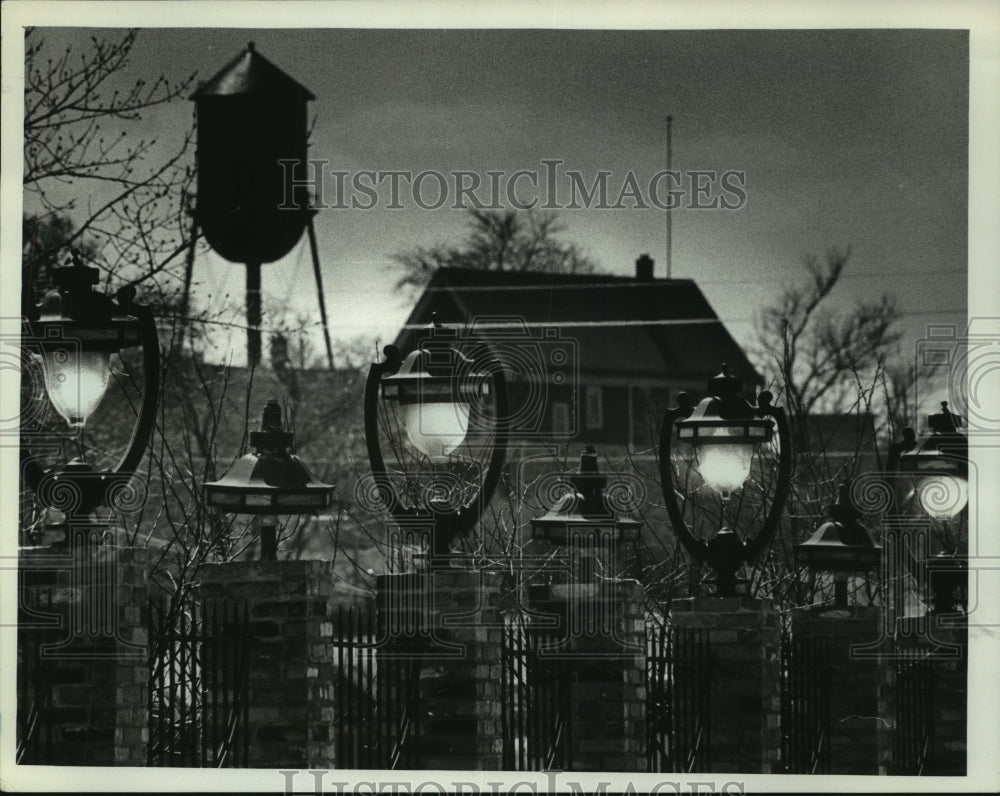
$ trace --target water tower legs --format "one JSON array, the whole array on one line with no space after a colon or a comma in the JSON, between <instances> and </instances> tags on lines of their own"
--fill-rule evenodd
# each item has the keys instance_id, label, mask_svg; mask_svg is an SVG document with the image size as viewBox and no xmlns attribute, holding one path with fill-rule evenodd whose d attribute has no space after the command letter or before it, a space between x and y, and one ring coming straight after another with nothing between
<instances>
[{"instance_id":1,"label":"water tower legs","mask_svg":"<svg viewBox=\"0 0 1000 796\"><path fill-rule=\"evenodd\" d=\"M261 262L246 262L246 304L247 326L247 363L249 368L260 364L261 354L261 324L262 320L261 299Z\"/></svg>"}]
</instances>

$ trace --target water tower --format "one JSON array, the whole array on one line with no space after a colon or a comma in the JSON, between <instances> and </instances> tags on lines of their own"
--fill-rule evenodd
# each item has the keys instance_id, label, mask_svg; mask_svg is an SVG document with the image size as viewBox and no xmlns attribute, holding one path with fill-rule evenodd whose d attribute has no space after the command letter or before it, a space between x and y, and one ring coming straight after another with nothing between
<instances>
[{"instance_id":1,"label":"water tower","mask_svg":"<svg viewBox=\"0 0 1000 796\"><path fill-rule=\"evenodd\" d=\"M328 355L332 362L318 258L307 186L290 184L282 160L293 160L298 164L293 173L299 177L307 167L307 104L315 95L259 54L252 43L192 95L197 115L197 202L193 220L213 250L227 260L245 265L248 338L248 366L260 362L261 265L281 259L298 243L304 229L308 229ZM190 258L185 293L190 283Z\"/></svg>"}]
</instances>

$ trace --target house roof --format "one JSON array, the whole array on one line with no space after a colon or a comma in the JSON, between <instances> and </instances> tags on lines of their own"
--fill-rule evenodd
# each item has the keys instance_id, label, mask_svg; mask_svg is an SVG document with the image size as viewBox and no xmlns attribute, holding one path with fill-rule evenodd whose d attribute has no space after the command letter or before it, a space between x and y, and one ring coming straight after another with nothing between
<instances>
[{"instance_id":1,"label":"house roof","mask_svg":"<svg viewBox=\"0 0 1000 796\"><path fill-rule=\"evenodd\" d=\"M557 329L561 337L577 340L582 374L588 376L652 378L665 383L707 379L716 374L722 361L749 386L763 381L716 314L695 282L690 279L640 279L622 276L505 272L450 268L436 270L395 343L404 352L411 350L434 313L439 324L479 324L488 317L486 328L499 335L508 334L523 322L536 337L546 329ZM510 320L505 324L495 320L506 315Z\"/></svg>"}]
</instances>

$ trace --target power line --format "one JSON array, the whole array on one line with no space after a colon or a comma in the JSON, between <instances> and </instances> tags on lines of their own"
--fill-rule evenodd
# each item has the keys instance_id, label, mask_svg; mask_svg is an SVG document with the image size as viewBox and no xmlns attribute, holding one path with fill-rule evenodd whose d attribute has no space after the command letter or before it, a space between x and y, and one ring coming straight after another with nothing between
<instances>
[{"instance_id":1,"label":"power line","mask_svg":"<svg viewBox=\"0 0 1000 796\"><path fill-rule=\"evenodd\" d=\"M432 293L479 292L521 292L608 289L635 289L648 290L651 285L647 282L639 282L626 277L618 276L614 282L602 282L590 281L575 283L565 283L559 282L547 284L517 285L426 286L424 292ZM706 280L689 277L679 277L668 280L658 280L664 286L668 282L692 282L699 286L710 285L729 285L787 284L789 280L785 278L759 278L740 280ZM914 270L871 273L841 274L839 279L918 276L936 276L956 274L968 274L967 269L944 269L932 272Z\"/></svg>"},{"instance_id":2,"label":"power line","mask_svg":"<svg viewBox=\"0 0 1000 796\"><path fill-rule=\"evenodd\" d=\"M511 321L483 322L477 323L476 328L485 329L545 328L552 329L637 327L722 324L753 323L758 319L752 317L744 318L714 318L639 320L547 321ZM236 330L244 330L248 327L241 323L190 317L190 322L226 327ZM966 315L966 309L945 310L902 312L901 316L954 315ZM320 321L292 329L272 329L262 325L262 331L283 331L287 333L295 333L323 328ZM368 324L352 323L332 323L329 327L337 329L354 329L362 331L371 331L374 327ZM421 330L426 328L426 324L402 324L401 329ZM845 316L851 313L832 313L838 316Z\"/></svg>"}]
</instances>

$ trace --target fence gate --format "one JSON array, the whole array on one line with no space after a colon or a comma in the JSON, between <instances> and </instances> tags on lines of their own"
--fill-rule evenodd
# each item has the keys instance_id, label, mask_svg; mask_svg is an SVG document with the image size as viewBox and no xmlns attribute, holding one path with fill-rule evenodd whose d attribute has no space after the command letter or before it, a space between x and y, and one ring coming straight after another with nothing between
<instances>
[{"instance_id":1,"label":"fence gate","mask_svg":"<svg viewBox=\"0 0 1000 796\"><path fill-rule=\"evenodd\" d=\"M502 763L505 770L534 771L571 768L571 739L572 721L569 682L572 675L570 660L558 657L558 635L535 629L519 619L504 627L501 651L501 723L503 743Z\"/></svg>"},{"instance_id":2,"label":"fence gate","mask_svg":"<svg viewBox=\"0 0 1000 796\"><path fill-rule=\"evenodd\" d=\"M895 746L894 751L895 775L922 775L933 774L934 740L934 677L933 660L914 654L894 662L895 672Z\"/></svg>"},{"instance_id":3,"label":"fence gate","mask_svg":"<svg viewBox=\"0 0 1000 796\"><path fill-rule=\"evenodd\" d=\"M146 764L156 766L208 767L249 767L248 679L251 636L246 605L227 601L207 602L196 607L193 603L174 603L173 609L163 601L149 606L149 738Z\"/></svg>"},{"instance_id":4,"label":"fence gate","mask_svg":"<svg viewBox=\"0 0 1000 796\"><path fill-rule=\"evenodd\" d=\"M707 630L691 628L674 628L668 625L652 623L646 626L646 676L647 764L649 772L703 772L711 770L711 702L710 698L711 662Z\"/></svg>"},{"instance_id":5,"label":"fence gate","mask_svg":"<svg viewBox=\"0 0 1000 796\"><path fill-rule=\"evenodd\" d=\"M334 732L337 769L403 769L420 767L417 745L420 720L420 676L422 668L419 644L413 640L398 637L380 645L375 607L341 606L337 610L333 640L335 667L335 690L337 705Z\"/></svg>"},{"instance_id":6,"label":"fence gate","mask_svg":"<svg viewBox=\"0 0 1000 796\"><path fill-rule=\"evenodd\" d=\"M782 637L781 654L781 699L782 763L785 774L815 774L828 773L830 769L831 695L830 685L831 675L827 638L797 638L786 632Z\"/></svg>"}]
</instances>

